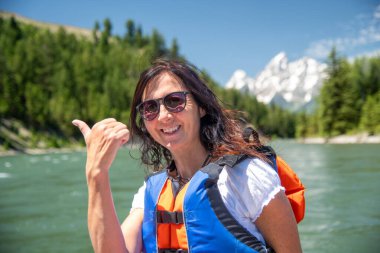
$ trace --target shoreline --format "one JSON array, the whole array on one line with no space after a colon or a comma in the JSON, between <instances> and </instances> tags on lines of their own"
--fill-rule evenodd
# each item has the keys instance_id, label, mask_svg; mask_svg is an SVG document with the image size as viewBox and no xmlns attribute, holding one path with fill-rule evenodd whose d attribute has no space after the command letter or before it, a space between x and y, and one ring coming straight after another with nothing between
<instances>
[{"instance_id":1,"label":"shoreline","mask_svg":"<svg viewBox=\"0 0 380 253\"><path fill-rule=\"evenodd\" d=\"M25 154L26 155L32 155L53 154L63 153L80 152L86 152L86 147L84 146L71 147L53 148L41 149L43 148L28 148L21 151L17 150L5 150L0 147L0 157L19 155ZM123 146L122 148L133 149L137 149L138 147L138 143L131 143Z\"/></svg>"},{"instance_id":2,"label":"shoreline","mask_svg":"<svg viewBox=\"0 0 380 253\"><path fill-rule=\"evenodd\" d=\"M78 147L74 148L50 148L46 149L36 148L29 148L21 151L15 150L1 150L0 148L0 157L19 155L25 154L26 155L34 155L49 154L62 153L79 152L83 152L87 149L84 147Z\"/></svg>"},{"instance_id":3,"label":"shoreline","mask_svg":"<svg viewBox=\"0 0 380 253\"><path fill-rule=\"evenodd\" d=\"M302 144L355 144L380 144L380 135L375 135L371 136L367 134L359 134L355 135L342 135L329 138L323 137L313 137L294 139L297 143ZM0 148L0 157L11 156L23 154L30 155L37 155L55 153L86 152L86 147L82 147L60 148L50 148L46 149L36 148L35 149L29 148L22 151L12 150L4 150ZM137 149L137 143L131 144L124 145L124 148Z\"/></svg>"},{"instance_id":4,"label":"shoreline","mask_svg":"<svg viewBox=\"0 0 380 253\"><path fill-rule=\"evenodd\" d=\"M370 135L366 133L360 133L362 134L350 135L341 135L333 137L328 138L326 137L311 137L296 139L297 142L303 144L380 144L380 135Z\"/></svg>"}]
</instances>

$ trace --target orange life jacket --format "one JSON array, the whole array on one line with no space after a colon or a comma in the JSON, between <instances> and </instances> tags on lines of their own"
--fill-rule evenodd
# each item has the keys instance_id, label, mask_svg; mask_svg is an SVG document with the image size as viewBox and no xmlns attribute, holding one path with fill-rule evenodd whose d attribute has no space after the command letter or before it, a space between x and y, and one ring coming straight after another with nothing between
<instances>
[{"instance_id":1,"label":"orange life jacket","mask_svg":"<svg viewBox=\"0 0 380 253\"><path fill-rule=\"evenodd\" d=\"M280 178L281 184L285 189L285 193L290 203L297 222L298 224L304 218L305 210L305 199L304 194L305 188L295 172L292 169L280 156L276 156L277 171Z\"/></svg>"},{"instance_id":2,"label":"orange life jacket","mask_svg":"<svg viewBox=\"0 0 380 253\"><path fill-rule=\"evenodd\" d=\"M208 252L212 253L223 252L258 253L267 249L264 243L260 241L240 224L235 219L224 205L216 183L223 166L212 164L203 168L194 175L192 181L186 184L175 196L172 184L175 184L163 173L158 173L150 177L147 181L147 186L146 195L148 199L144 208L143 236L144 248L144 252L171 253L199 253Z\"/></svg>"},{"instance_id":3,"label":"orange life jacket","mask_svg":"<svg viewBox=\"0 0 380 253\"><path fill-rule=\"evenodd\" d=\"M277 170L277 172L280 178L281 184L285 189L285 193L291 205L295 217L298 224L304 218L305 210L305 199L304 194L305 188L295 172L292 169L280 156L276 155L275 151L271 147L267 146L263 146L259 148L259 151L264 153L272 162L273 167ZM246 127L243 131L243 138L248 144L251 140L251 136L254 139L258 139L259 137L256 131L251 127Z\"/></svg>"},{"instance_id":4,"label":"orange life jacket","mask_svg":"<svg viewBox=\"0 0 380 253\"><path fill-rule=\"evenodd\" d=\"M159 249L180 249L187 250L188 246L186 230L183 222L177 224L173 223L157 223L157 241ZM177 214L177 213L182 214L183 210L183 202L186 191L189 184L187 184L178 192L177 196L173 196L172 185L172 180L167 180L161 192L157 205L157 211L165 211L165 213L169 212Z\"/></svg>"}]
</instances>

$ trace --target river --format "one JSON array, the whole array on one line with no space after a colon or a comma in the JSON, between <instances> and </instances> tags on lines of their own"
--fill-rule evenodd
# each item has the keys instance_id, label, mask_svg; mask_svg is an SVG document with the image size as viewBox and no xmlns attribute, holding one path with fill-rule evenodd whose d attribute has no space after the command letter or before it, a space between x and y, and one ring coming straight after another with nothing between
<instances>
[{"instance_id":1,"label":"river","mask_svg":"<svg viewBox=\"0 0 380 253\"><path fill-rule=\"evenodd\" d=\"M306 187L306 215L299 227L303 251L307 253L322 252L380 252L380 144L366 144L338 145L300 144L290 141L279 141L271 143L277 152L293 167ZM20 155L0 157L0 253L9 253L92 252L86 224L87 191L84 170L86 154L82 152L36 155ZM119 219L123 220L129 211L133 195L142 183L146 173L137 160L131 158L130 153L137 158L138 154L125 148L120 151L111 169L111 183Z\"/></svg>"}]
</instances>

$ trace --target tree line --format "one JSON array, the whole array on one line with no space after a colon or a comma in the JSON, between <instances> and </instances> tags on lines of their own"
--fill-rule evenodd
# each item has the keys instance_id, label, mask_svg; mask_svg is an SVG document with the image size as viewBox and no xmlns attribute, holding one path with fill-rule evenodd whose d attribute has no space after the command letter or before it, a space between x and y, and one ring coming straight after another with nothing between
<instances>
[{"instance_id":1,"label":"tree line","mask_svg":"<svg viewBox=\"0 0 380 253\"><path fill-rule=\"evenodd\" d=\"M63 141L71 138L80 139L79 133L71 124L72 119L79 118L91 124L107 117L114 117L123 122L128 123L132 96L141 71L147 68L154 59L161 57L177 59L185 59L179 52L179 46L175 38L168 47L164 38L155 28L150 34L143 33L142 27L131 20L127 20L125 24L125 34L121 36L112 34L112 24L109 19L105 19L102 24L95 22L91 37L79 36L68 32L61 26L57 32L18 21L15 17L0 19L0 117L6 119L16 119L20 121L30 130L34 133L48 133ZM283 137L295 137L296 116L275 106L267 106L257 101L254 97L242 94L237 91L223 89L205 70L201 70L201 76L215 92L220 99L228 108L243 111L247 121L252 124L260 131L268 135ZM61 141L51 144L58 147L65 144Z\"/></svg>"},{"instance_id":2,"label":"tree line","mask_svg":"<svg viewBox=\"0 0 380 253\"><path fill-rule=\"evenodd\" d=\"M351 134L355 133L366 132L371 135L376 134L380 134L380 57L364 57L358 58L351 62L341 55L333 48L330 53L327 60L328 67L327 70L328 77L325 81L320 92L317 102L318 106L314 112L309 114L302 112L297 115L296 132L296 137L321 136L330 137L343 134Z\"/></svg>"}]
</instances>

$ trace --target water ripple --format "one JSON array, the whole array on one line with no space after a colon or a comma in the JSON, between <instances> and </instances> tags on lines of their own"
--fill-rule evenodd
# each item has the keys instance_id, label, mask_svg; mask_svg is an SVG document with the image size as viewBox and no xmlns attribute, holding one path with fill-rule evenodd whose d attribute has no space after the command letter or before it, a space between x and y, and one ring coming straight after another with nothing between
<instances>
[{"instance_id":1,"label":"water ripple","mask_svg":"<svg viewBox=\"0 0 380 253\"><path fill-rule=\"evenodd\" d=\"M0 172L0 178L7 178L11 177L11 174L3 172Z\"/></svg>"}]
</instances>

